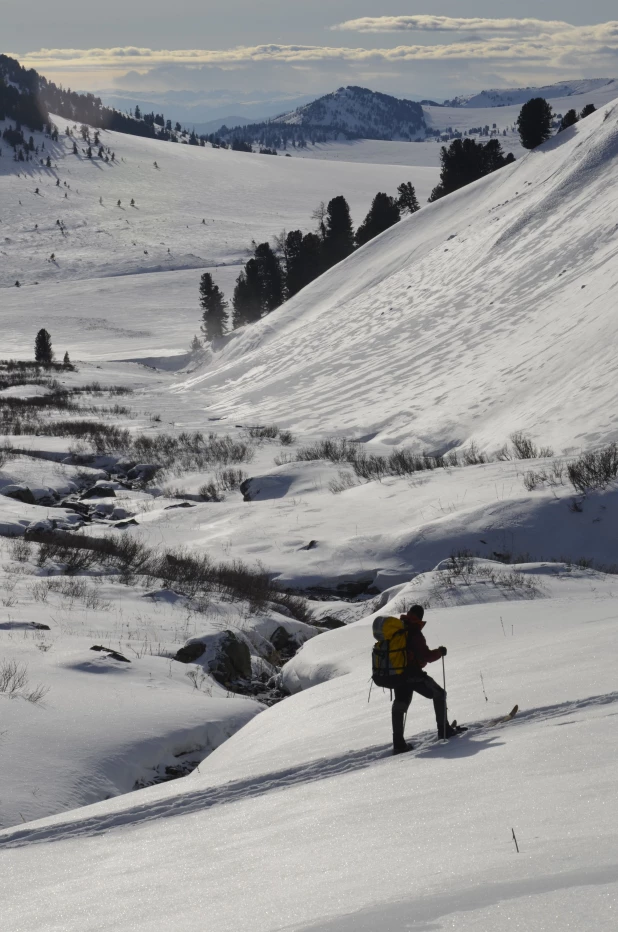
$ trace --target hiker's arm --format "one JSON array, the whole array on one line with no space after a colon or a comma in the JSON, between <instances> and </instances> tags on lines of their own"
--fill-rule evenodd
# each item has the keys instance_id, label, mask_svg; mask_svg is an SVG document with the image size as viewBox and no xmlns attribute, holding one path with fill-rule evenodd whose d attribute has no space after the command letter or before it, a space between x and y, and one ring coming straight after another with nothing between
<instances>
[{"instance_id":1,"label":"hiker's arm","mask_svg":"<svg viewBox=\"0 0 618 932\"><path fill-rule=\"evenodd\" d=\"M438 647L438 648L431 650L427 647L427 662L431 663L436 661L440 659L443 655L443 647Z\"/></svg>"}]
</instances>

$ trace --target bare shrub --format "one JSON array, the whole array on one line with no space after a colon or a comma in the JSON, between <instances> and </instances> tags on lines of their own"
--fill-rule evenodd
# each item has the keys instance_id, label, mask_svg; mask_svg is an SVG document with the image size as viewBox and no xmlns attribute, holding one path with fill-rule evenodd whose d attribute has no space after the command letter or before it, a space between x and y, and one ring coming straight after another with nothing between
<instances>
[{"instance_id":1,"label":"bare shrub","mask_svg":"<svg viewBox=\"0 0 618 932\"><path fill-rule=\"evenodd\" d=\"M31 546L27 541L20 537L15 539L10 546L9 551L11 558L17 562L24 563L28 561L32 554L32 550Z\"/></svg>"},{"instance_id":2,"label":"bare shrub","mask_svg":"<svg viewBox=\"0 0 618 932\"><path fill-rule=\"evenodd\" d=\"M352 473L341 469L338 473L338 479L334 479L330 480L328 486L330 491L334 494L338 494L346 490L356 487L357 484Z\"/></svg>"},{"instance_id":3,"label":"bare shrub","mask_svg":"<svg viewBox=\"0 0 618 932\"><path fill-rule=\"evenodd\" d=\"M286 465L295 461L295 457L290 453L282 453L274 457L274 465L279 466Z\"/></svg>"},{"instance_id":4,"label":"bare shrub","mask_svg":"<svg viewBox=\"0 0 618 932\"><path fill-rule=\"evenodd\" d=\"M488 462L487 456L479 450L475 441L471 441L467 448L464 448L461 452L461 457L464 465L467 466L483 464Z\"/></svg>"},{"instance_id":5,"label":"bare shrub","mask_svg":"<svg viewBox=\"0 0 618 932\"><path fill-rule=\"evenodd\" d=\"M566 468L564 463L560 460L556 460L548 467L544 467L536 471L532 470L527 471L523 477L523 482L526 489L530 491L546 486L553 487L564 484L564 480Z\"/></svg>"},{"instance_id":6,"label":"bare shrub","mask_svg":"<svg viewBox=\"0 0 618 932\"><path fill-rule=\"evenodd\" d=\"M216 482L219 488L225 491L237 491L242 483L248 478L248 474L240 469L229 468L217 471L216 476Z\"/></svg>"},{"instance_id":7,"label":"bare shrub","mask_svg":"<svg viewBox=\"0 0 618 932\"><path fill-rule=\"evenodd\" d=\"M593 489L603 489L614 479L618 476L618 445L614 442L599 451L586 453L567 466L567 472L570 483L577 492L584 494Z\"/></svg>"},{"instance_id":8,"label":"bare shrub","mask_svg":"<svg viewBox=\"0 0 618 932\"><path fill-rule=\"evenodd\" d=\"M279 428L275 425L268 426L256 426L247 428L248 435L251 439L260 440L276 440L280 433Z\"/></svg>"},{"instance_id":9,"label":"bare shrub","mask_svg":"<svg viewBox=\"0 0 618 932\"><path fill-rule=\"evenodd\" d=\"M291 431L287 430L279 430L279 440L282 445L287 446L291 445L295 442L295 438Z\"/></svg>"},{"instance_id":10,"label":"bare shrub","mask_svg":"<svg viewBox=\"0 0 618 932\"><path fill-rule=\"evenodd\" d=\"M310 623L311 613L305 600L279 587L263 568L252 569L240 561L213 563L206 554L189 553L181 549L159 552L151 550L135 538L111 534L99 539L72 532L56 531L31 531L27 537L40 543L39 564L44 565L47 560L65 565L80 560L79 554L87 554L85 560L90 567L95 564L119 572L121 580L140 576L159 580L166 586L193 597L205 597L212 592L218 592L224 600L248 602L252 611L262 610L272 603L286 608L294 618ZM71 559L72 551L78 555Z\"/></svg>"},{"instance_id":11,"label":"bare shrub","mask_svg":"<svg viewBox=\"0 0 618 932\"><path fill-rule=\"evenodd\" d=\"M209 482L202 485L198 490L198 494L202 497L204 501L211 502L222 502L225 500L225 496L222 492L218 485L214 480L210 480Z\"/></svg>"},{"instance_id":12,"label":"bare shrub","mask_svg":"<svg viewBox=\"0 0 618 932\"><path fill-rule=\"evenodd\" d=\"M0 692L5 694L12 699L20 697L34 704L40 703L50 689L40 684L32 689L28 689L28 667L24 664L19 664L15 661L2 661L0 665Z\"/></svg>"}]
</instances>

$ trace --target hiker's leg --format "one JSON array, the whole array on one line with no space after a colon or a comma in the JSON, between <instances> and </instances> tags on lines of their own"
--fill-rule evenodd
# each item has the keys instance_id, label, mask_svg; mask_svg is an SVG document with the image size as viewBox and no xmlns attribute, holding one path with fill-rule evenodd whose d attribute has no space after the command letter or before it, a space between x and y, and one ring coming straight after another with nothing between
<instances>
[{"instance_id":1,"label":"hiker's leg","mask_svg":"<svg viewBox=\"0 0 618 932\"><path fill-rule=\"evenodd\" d=\"M395 697L392 706L392 717L393 743L394 747L402 746L405 742L404 737L404 725L406 713L411 701L412 695L412 687L407 684L402 684L395 687L394 692Z\"/></svg>"},{"instance_id":2,"label":"hiker's leg","mask_svg":"<svg viewBox=\"0 0 618 932\"><path fill-rule=\"evenodd\" d=\"M446 697L446 693L442 687L427 674L423 673L412 685L414 691L427 698L433 700L435 714L438 733L441 737L444 730Z\"/></svg>"}]
</instances>

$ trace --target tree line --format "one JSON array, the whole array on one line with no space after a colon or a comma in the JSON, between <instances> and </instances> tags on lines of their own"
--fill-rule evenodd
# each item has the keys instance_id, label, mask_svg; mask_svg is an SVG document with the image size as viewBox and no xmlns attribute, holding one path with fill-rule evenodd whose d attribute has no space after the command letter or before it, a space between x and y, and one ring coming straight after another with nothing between
<instances>
[{"instance_id":1,"label":"tree line","mask_svg":"<svg viewBox=\"0 0 618 932\"><path fill-rule=\"evenodd\" d=\"M420 208L414 187L410 181L399 185L396 198L380 191L374 198L365 218L355 232L347 201L342 194L321 205L312 213L318 228L314 231L305 233L301 230L285 231L275 238L274 249L269 242L253 243L252 255L237 278L232 300L231 325L233 329L255 322L278 307L323 273L350 255L353 251L398 222L403 214L417 212ZM224 335L228 328L228 302L210 274L203 273L200 283L200 305L203 311L201 328L205 339L209 341Z\"/></svg>"},{"instance_id":2,"label":"tree line","mask_svg":"<svg viewBox=\"0 0 618 932\"><path fill-rule=\"evenodd\" d=\"M90 93L82 94L58 86L37 73L34 69L25 69L13 58L0 53L0 120L11 118L35 131L41 131L49 121L49 112L57 114L69 120L123 133L146 137L168 139L169 135L165 125L161 126L153 119L152 123L104 106L101 99Z\"/></svg>"}]
</instances>

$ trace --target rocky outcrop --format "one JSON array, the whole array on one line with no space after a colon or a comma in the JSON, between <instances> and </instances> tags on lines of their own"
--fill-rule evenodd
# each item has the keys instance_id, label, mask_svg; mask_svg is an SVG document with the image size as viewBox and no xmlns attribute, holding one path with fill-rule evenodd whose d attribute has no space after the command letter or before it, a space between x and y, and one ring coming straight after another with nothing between
<instances>
[{"instance_id":1,"label":"rocky outcrop","mask_svg":"<svg viewBox=\"0 0 618 932\"><path fill-rule=\"evenodd\" d=\"M180 662L187 663L199 662L219 683L225 686L232 686L239 681L249 681L252 675L251 654L247 643L230 629L199 638L190 639L177 653L174 659Z\"/></svg>"}]
</instances>

